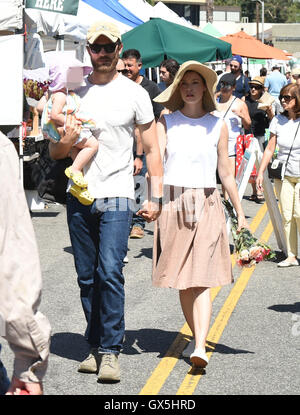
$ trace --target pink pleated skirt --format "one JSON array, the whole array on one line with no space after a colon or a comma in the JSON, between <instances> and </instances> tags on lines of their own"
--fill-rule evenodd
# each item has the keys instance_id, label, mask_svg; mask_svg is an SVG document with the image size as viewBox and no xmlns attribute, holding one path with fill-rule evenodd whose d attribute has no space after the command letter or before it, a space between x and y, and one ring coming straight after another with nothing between
<instances>
[{"instance_id":1,"label":"pink pleated skirt","mask_svg":"<svg viewBox=\"0 0 300 415\"><path fill-rule=\"evenodd\" d=\"M193 287L215 287L225 285L233 282L233 278L228 237L224 212L219 192L216 188L196 189L189 189L172 186L165 186L165 195L167 194L168 200L163 206L162 212L155 225L153 255L153 265L152 282L154 286L175 288L181 290Z\"/></svg>"}]
</instances>

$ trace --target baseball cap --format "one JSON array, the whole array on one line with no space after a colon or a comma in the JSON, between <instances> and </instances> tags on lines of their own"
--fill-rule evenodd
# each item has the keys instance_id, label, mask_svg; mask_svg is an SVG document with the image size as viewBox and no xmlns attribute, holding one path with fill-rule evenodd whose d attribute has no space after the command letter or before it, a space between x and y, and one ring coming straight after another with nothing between
<instances>
[{"instance_id":1,"label":"baseball cap","mask_svg":"<svg viewBox=\"0 0 300 415\"><path fill-rule=\"evenodd\" d=\"M231 85L231 86L235 86L236 82L236 80L235 76L231 73L227 73L225 74L221 77L219 82L225 83Z\"/></svg>"},{"instance_id":2,"label":"baseball cap","mask_svg":"<svg viewBox=\"0 0 300 415\"><path fill-rule=\"evenodd\" d=\"M97 21L92 24L89 29L87 33L87 41L91 44L93 44L97 38L101 35L105 36L115 43L118 39L121 39L121 35L119 30L117 26L113 23L105 21Z\"/></svg>"},{"instance_id":3,"label":"baseball cap","mask_svg":"<svg viewBox=\"0 0 300 415\"><path fill-rule=\"evenodd\" d=\"M232 61L236 61L241 65L243 64L243 60L241 56L239 55L234 55L231 60Z\"/></svg>"}]
</instances>

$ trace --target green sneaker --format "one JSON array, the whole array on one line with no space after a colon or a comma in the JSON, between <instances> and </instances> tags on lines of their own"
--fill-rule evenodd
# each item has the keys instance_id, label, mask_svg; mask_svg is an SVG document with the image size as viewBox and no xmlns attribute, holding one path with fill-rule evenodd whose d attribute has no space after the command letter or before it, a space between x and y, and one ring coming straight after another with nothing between
<instances>
[{"instance_id":1,"label":"green sneaker","mask_svg":"<svg viewBox=\"0 0 300 415\"><path fill-rule=\"evenodd\" d=\"M115 382L119 382L120 380L120 369L118 359L118 355L113 353L104 353L106 354L102 354L101 362L98 377L98 381L101 382L108 382L106 383Z\"/></svg>"},{"instance_id":2,"label":"green sneaker","mask_svg":"<svg viewBox=\"0 0 300 415\"><path fill-rule=\"evenodd\" d=\"M87 358L82 362L80 364L78 368L78 372L87 373L98 373L99 368L101 359L101 355L98 353L98 349L96 348L92 348Z\"/></svg>"}]
</instances>

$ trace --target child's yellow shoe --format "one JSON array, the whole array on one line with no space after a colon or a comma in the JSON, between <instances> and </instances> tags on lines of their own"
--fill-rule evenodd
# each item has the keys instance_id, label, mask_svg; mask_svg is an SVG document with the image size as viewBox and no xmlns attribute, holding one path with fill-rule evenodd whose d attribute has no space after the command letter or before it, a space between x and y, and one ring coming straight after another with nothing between
<instances>
[{"instance_id":1,"label":"child's yellow shoe","mask_svg":"<svg viewBox=\"0 0 300 415\"><path fill-rule=\"evenodd\" d=\"M87 188L88 184L83 175L82 172L73 173L72 170L71 166L70 166L64 170L67 177L71 179L76 185L82 188Z\"/></svg>"},{"instance_id":2,"label":"child's yellow shoe","mask_svg":"<svg viewBox=\"0 0 300 415\"><path fill-rule=\"evenodd\" d=\"M88 190L86 189L80 188L80 187L76 185L72 185L70 189L70 193L79 200L80 203L87 206L93 203L94 199L90 194Z\"/></svg>"}]
</instances>

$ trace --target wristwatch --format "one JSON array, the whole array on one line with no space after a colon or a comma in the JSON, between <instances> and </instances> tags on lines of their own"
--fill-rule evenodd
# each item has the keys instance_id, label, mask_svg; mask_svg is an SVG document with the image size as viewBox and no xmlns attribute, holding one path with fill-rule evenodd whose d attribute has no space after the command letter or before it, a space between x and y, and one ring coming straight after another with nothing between
<instances>
[{"instance_id":1,"label":"wristwatch","mask_svg":"<svg viewBox=\"0 0 300 415\"><path fill-rule=\"evenodd\" d=\"M139 160L143 160L143 154L139 155L135 154L137 155L134 157L141 159Z\"/></svg>"},{"instance_id":2,"label":"wristwatch","mask_svg":"<svg viewBox=\"0 0 300 415\"><path fill-rule=\"evenodd\" d=\"M158 204L162 205L163 203L163 197L158 197L160 198L155 197L151 197L151 201Z\"/></svg>"}]
</instances>

